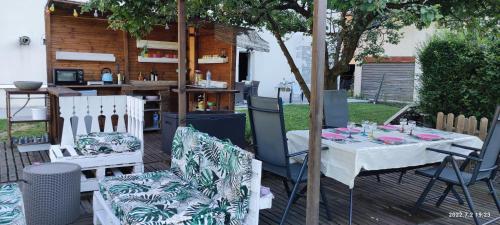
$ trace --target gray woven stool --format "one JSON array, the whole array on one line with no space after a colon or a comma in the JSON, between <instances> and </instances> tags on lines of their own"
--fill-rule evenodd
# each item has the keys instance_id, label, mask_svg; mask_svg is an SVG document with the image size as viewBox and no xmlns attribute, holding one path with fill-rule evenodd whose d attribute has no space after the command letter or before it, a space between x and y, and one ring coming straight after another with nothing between
<instances>
[{"instance_id":1,"label":"gray woven stool","mask_svg":"<svg viewBox=\"0 0 500 225\"><path fill-rule=\"evenodd\" d=\"M79 165L70 163L45 163L47 164L33 165L24 168L23 173L23 178L26 182L22 189L27 225L61 225L71 223L79 217L80 211L80 189L81 169Z\"/></svg>"}]
</instances>

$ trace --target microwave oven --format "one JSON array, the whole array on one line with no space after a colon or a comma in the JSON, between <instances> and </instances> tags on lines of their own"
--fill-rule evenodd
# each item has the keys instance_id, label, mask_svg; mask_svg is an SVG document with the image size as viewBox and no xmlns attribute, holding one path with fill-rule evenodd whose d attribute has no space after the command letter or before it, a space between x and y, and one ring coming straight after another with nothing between
<instances>
[{"instance_id":1,"label":"microwave oven","mask_svg":"<svg viewBox=\"0 0 500 225\"><path fill-rule=\"evenodd\" d=\"M59 85L84 85L84 73L82 69L54 69L54 84Z\"/></svg>"}]
</instances>

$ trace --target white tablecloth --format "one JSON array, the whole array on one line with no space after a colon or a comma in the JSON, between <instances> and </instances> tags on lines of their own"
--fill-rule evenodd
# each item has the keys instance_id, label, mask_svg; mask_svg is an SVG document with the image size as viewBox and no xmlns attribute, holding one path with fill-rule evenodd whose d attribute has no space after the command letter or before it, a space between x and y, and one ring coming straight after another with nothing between
<instances>
[{"instance_id":1,"label":"white tablecloth","mask_svg":"<svg viewBox=\"0 0 500 225\"><path fill-rule=\"evenodd\" d=\"M438 134L446 139L435 141L423 141L398 131L393 131L389 132L378 130L374 133L374 137L385 136L390 136L403 137L407 143L396 145L389 145L378 142L367 136L363 136L360 134L353 135L353 139L348 141L340 142L322 139L322 144L328 147L328 150L322 150L321 157L321 170L325 176L332 178L349 186L349 188L353 188L355 179L362 169L367 170L376 170L400 168L423 165L442 161L446 155L430 151L424 150L428 147L431 147L455 152L467 155L471 152L468 150L452 147L451 143L459 144L473 147L480 148L483 142L477 137L468 135L448 132L425 128L417 128L414 133L429 133ZM309 130L296 130L287 133L288 143L290 153L301 151L308 149Z\"/></svg>"}]
</instances>

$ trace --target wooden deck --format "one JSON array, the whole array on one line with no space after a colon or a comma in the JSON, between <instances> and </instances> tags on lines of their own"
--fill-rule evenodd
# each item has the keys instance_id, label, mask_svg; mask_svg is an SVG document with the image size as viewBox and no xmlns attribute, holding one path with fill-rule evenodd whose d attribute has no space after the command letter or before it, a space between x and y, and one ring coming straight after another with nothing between
<instances>
[{"instance_id":1,"label":"wooden deck","mask_svg":"<svg viewBox=\"0 0 500 225\"><path fill-rule=\"evenodd\" d=\"M354 224L455 224L473 224L472 218L453 218L448 215L453 212L468 212L467 205L459 206L453 198L448 198L440 208L435 208L433 199L426 202L419 213L412 217L409 212L428 180L410 172L404 177L403 184L397 184L398 174L381 175L381 183L374 177L362 177L357 179L354 194ZM19 153L16 149L4 144L0 144L0 182L16 181L22 177L22 170L24 166L39 162L45 162L50 161L47 152ZM348 187L331 179L322 179L333 216L333 221L328 221L322 206L320 213L321 224L348 224ZM275 196L272 209L260 211L260 224L277 224L285 206L287 198L281 181L272 175L264 173L262 182L264 186L270 187ZM145 138L145 171L163 170L168 168L168 156L161 152L161 138L159 134L147 134ZM484 213L490 213L491 218L500 216L484 184L478 184L471 189L474 202L478 211ZM83 193L81 203L81 216L75 225L92 225L92 193ZM288 218L288 224L305 224L305 198L301 198L293 206ZM443 189L442 185L440 188L435 188L431 194L438 195ZM495 181L497 191L500 191L500 184Z\"/></svg>"}]
</instances>

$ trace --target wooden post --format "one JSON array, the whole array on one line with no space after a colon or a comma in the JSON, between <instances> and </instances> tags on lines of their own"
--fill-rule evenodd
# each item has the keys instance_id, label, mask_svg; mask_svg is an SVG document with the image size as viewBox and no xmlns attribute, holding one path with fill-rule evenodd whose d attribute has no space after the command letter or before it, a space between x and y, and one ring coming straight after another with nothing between
<instances>
[{"instance_id":1,"label":"wooden post","mask_svg":"<svg viewBox=\"0 0 500 225\"><path fill-rule=\"evenodd\" d=\"M179 126L186 126L186 112L187 108L186 106L187 102L186 93L186 25L185 4L185 0L177 0L178 14L178 56L179 60L178 65L178 112Z\"/></svg>"},{"instance_id":2,"label":"wooden post","mask_svg":"<svg viewBox=\"0 0 500 225\"><path fill-rule=\"evenodd\" d=\"M130 68L129 63L129 51L128 47L129 41L128 34L126 31L122 31L123 49L124 64L122 67L122 73L124 81L124 83L127 83L130 79L131 75L129 73Z\"/></svg>"},{"instance_id":3,"label":"wooden post","mask_svg":"<svg viewBox=\"0 0 500 225\"><path fill-rule=\"evenodd\" d=\"M323 111L323 99L324 77L325 55L326 12L326 0L314 0L313 29L312 54L312 65L311 82L312 86L311 91L310 114L309 150L308 169L307 195L306 224L311 225L319 224L319 210L320 188L320 176L321 154L321 135Z\"/></svg>"}]
</instances>

